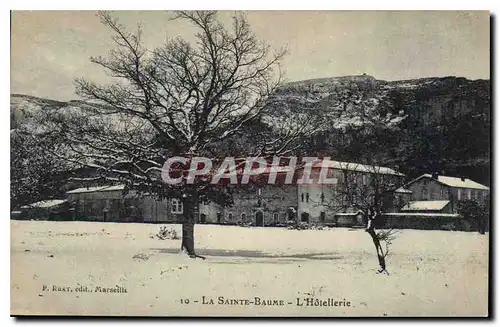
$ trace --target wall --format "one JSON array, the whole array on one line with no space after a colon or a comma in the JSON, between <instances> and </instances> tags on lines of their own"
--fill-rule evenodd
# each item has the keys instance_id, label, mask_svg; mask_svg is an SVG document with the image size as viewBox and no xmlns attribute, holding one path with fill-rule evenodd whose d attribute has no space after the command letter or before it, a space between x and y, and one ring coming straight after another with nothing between
<instances>
[{"instance_id":1,"label":"wall","mask_svg":"<svg viewBox=\"0 0 500 327\"><path fill-rule=\"evenodd\" d=\"M143 219L144 222L153 223L173 223L182 221L182 214L175 214L171 212L172 208L171 201L168 199L159 200L152 197L142 197Z\"/></svg>"},{"instance_id":2,"label":"wall","mask_svg":"<svg viewBox=\"0 0 500 327\"><path fill-rule=\"evenodd\" d=\"M243 186L235 187L233 191L234 202L233 206L225 208L225 217L228 222L232 224L242 223L242 214L246 214L246 222L257 226L257 212L262 213L263 219L263 225L268 226L277 224L284 224L289 218L296 219L297 197L297 185L268 185L258 186L249 184L244 187ZM228 218L231 212L233 218L230 222Z\"/></svg>"},{"instance_id":3,"label":"wall","mask_svg":"<svg viewBox=\"0 0 500 327\"><path fill-rule=\"evenodd\" d=\"M73 220L73 215L71 210L70 212L69 204L66 202L59 205L47 208L34 207L28 208L24 208L17 212L17 214L11 216L12 219L27 220L45 220L62 221Z\"/></svg>"},{"instance_id":4,"label":"wall","mask_svg":"<svg viewBox=\"0 0 500 327\"><path fill-rule=\"evenodd\" d=\"M384 214L379 222L377 222L378 228L408 229L431 230L452 230L467 231L474 230L474 227L469 222L454 214L413 214L396 213L392 214Z\"/></svg>"},{"instance_id":5,"label":"wall","mask_svg":"<svg viewBox=\"0 0 500 327\"><path fill-rule=\"evenodd\" d=\"M201 201L198 208L198 220L197 222L201 223L201 214L205 215L205 223L209 224L213 224L218 223L218 214L220 214L221 219L220 223L225 223L229 224L233 223L227 220L225 216L225 212L224 208L212 202L205 202Z\"/></svg>"},{"instance_id":6,"label":"wall","mask_svg":"<svg viewBox=\"0 0 500 327\"><path fill-rule=\"evenodd\" d=\"M331 185L303 184L298 186L298 220L302 222L306 215L310 216L308 222L316 224L321 223L331 224L335 223L335 214L342 211L336 204L336 196L338 195L336 192L337 186ZM324 212L324 219L322 219L321 213Z\"/></svg>"},{"instance_id":7,"label":"wall","mask_svg":"<svg viewBox=\"0 0 500 327\"><path fill-rule=\"evenodd\" d=\"M411 201L439 200L451 200L450 187L442 184L431 178L425 178L425 177L416 181L409 186L404 187L412 191L411 197ZM426 190L426 192L422 191Z\"/></svg>"},{"instance_id":8,"label":"wall","mask_svg":"<svg viewBox=\"0 0 500 327\"><path fill-rule=\"evenodd\" d=\"M119 190L114 191L88 192L72 194L68 194L68 199L72 208L74 213L74 220L80 220L103 221L142 221L141 201L132 193L125 195Z\"/></svg>"}]
</instances>

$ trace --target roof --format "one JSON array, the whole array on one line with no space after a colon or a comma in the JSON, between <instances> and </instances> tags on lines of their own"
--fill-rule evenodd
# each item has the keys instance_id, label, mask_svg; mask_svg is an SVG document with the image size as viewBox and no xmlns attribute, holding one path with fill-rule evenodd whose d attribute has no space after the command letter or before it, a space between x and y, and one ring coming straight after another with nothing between
<instances>
[{"instance_id":1,"label":"roof","mask_svg":"<svg viewBox=\"0 0 500 327\"><path fill-rule=\"evenodd\" d=\"M86 187L85 187L72 190L65 192L68 194L89 193L96 192L115 191L119 191L124 190L125 186L126 185L109 185L107 186Z\"/></svg>"},{"instance_id":2,"label":"roof","mask_svg":"<svg viewBox=\"0 0 500 327\"><path fill-rule=\"evenodd\" d=\"M406 176L403 174L398 172L393 169L388 167L369 165L362 164L358 163L342 162L332 160L324 159L320 159L311 166L314 168L318 168L327 167L337 169L354 171L372 173L391 175L402 176Z\"/></svg>"},{"instance_id":3,"label":"roof","mask_svg":"<svg viewBox=\"0 0 500 327\"><path fill-rule=\"evenodd\" d=\"M401 187L397 189L393 192L398 193L406 193L410 194L413 193L411 190L403 188L404 187Z\"/></svg>"},{"instance_id":4,"label":"roof","mask_svg":"<svg viewBox=\"0 0 500 327\"><path fill-rule=\"evenodd\" d=\"M451 201L447 200L436 200L434 201L412 201L405 205L401 210L404 211L437 210L441 210Z\"/></svg>"},{"instance_id":5,"label":"roof","mask_svg":"<svg viewBox=\"0 0 500 327\"><path fill-rule=\"evenodd\" d=\"M52 200L45 200L34 203L20 207L23 209L32 208L48 208L60 205L61 204L67 202L67 200L54 199Z\"/></svg>"},{"instance_id":6,"label":"roof","mask_svg":"<svg viewBox=\"0 0 500 327\"><path fill-rule=\"evenodd\" d=\"M465 178L454 177L438 175L437 181L442 184L452 187L463 188L474 189L485 190L489 190L489 187L478 183L469 179ZM405 185L413 184L412 183L423 178L433 178L431 174L424 174Z\"/></svg>"}]
</instances>

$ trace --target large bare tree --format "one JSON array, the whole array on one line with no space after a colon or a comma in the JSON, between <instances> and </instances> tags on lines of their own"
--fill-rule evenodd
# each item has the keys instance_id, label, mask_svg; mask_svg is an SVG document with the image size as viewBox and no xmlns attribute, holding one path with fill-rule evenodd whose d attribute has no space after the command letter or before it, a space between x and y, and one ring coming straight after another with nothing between
<instances>
[{"instance_id":1,"label":"large bare tree","mask_svg":"<svg viewBox=\"0 0 500 327\"><path fill-rule=\"evenodd\" d=\"M87 180L125 182L129 189L155 195L160 198L175 197L182 199L184 211L181 248L192 257L197 257L194 245L194 230L196 206L201 195L225 205L229 196L224 185L213 185L200 179L191 185L185 183L166 185L161 178L162 166L169 157L182 156L188 159L199 156L209 156L215 158L229 154L252 156L277 155L288 153L296 146L295 141L312 127L312 118L302 116L282 117L273 125L273 114L266 105L266 100L281 83L280 61L285 54L284 50L275 51L267 44L256 37L243 14L235 13L229 28L218 20L216 11L183 11L174 13L173 20L185 20L196 27L195 42L189 42L180 37L167 40L166 44L150 50L145 48L141 40L142 31L140 26L135 33L130 33L108 12L99 12L100 21L112 31L115 45L107 57L92 57L91 61L105 70L116 82L104 86L84 79L76 80L76 92L84 100L75 103L70 116L66 112L52 118L53 126L66 141L66 151L62 154L68 161L94 169L97 174ZM229 145L243 128L250 128L254 124L263 124L270 127L266 137L257 138L248 146L237 149Z\"/></svg>"}]
</instances>

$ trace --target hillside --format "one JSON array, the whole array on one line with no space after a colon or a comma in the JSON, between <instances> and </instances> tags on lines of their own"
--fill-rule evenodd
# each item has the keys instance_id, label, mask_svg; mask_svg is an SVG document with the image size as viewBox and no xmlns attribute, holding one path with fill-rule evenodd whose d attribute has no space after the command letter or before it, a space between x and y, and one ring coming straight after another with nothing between
<instances>
[{"instance_id":1,"label":"hillside","mask_svg":"<svg viewBox=\"0 0 500 327\"><path fill-rule=\"evenodd\" d=\"M395 114L402 110L407 114L412 115L418 111L418 106L427 101L438 100L444 108L451 102L465 99L475 103L471 107L471 111L485 111L489 110L490 86L490 80L470 80L459 77L444 77L424 78L411 80L391 81L378 80L371 76L365 75L360 75L307 80L287 83L279 88L273 100L282 106L293 110L314 109L336 111L342 110L342 103L339 98L347 92L361 92L364 97L378 100Z\"/></svg>"},{"instance_id":2,"label":"hillside","mask_svg":"<svg viewBox=\"0 0 500 327\"><path fill-rule=\"evenodd\" d=\"M402 124L403 131L401 135L382 135L392 140L381 150L377 159L386 165L394 166L411 177L432 170L443 174L467 176L489 186L490 172L490 80L470 80L460 77L436 77L396 81L383 81L367 75L360 75L308 80L288 83L279 88L270 104L273 110L283 115L297 112L301 112L324 116L329 124L320 134L311 136L308 150L315 155L332 155L342 160L363 161L359 152L351 151L352 142L346 141L346 133L342 132L345 121L354 122L369 109L382 117L386 115L394 117L406 116ZM346 120L343 116L345 112L356 112L358 116ZM356 134L349 136L356 141Z\"/></svg>"},{"instance_id":3,"label":"hillside","mask_svg":"<svg viewBox=\"0 0 500 327\"><path fill-rule=\"evenodd\" d=\"M282 85L270 99L267 108L276 119L286 115L296 114L322 117L324 125L303 141L304 147L296 154L303 155L325 155L342 161L364 162L359 150L353 147L353 141L361 143L365 142L351 131L345 132L345 122L351 122L355 126L367 112L399 122L395 117L406 117L399 125L403 128L400 134L386 133L375 138L375 142L384 139L389 141L376 150L380 164L394 167L411 178L425 172L436 171L440 173L455 176L465 176L489 186L490 176L490 80L470 80L458 77L438 77L396 81L383 81L367 75L326 78L293 82ZM11 96L11 130L23 126L33 133L41 127L34 123L29 118L44 110L62 109L69 114L80 105L79 101L64 102L16 94ZM247 144L255 136L243 137L233 141ZM257 124L254 133L250 132L251 136L262 131L262 126ZM345 114L354 112L353 116L346 119ZM273 126L272 121L267 124Z\"/></svg>"}]
</instances>

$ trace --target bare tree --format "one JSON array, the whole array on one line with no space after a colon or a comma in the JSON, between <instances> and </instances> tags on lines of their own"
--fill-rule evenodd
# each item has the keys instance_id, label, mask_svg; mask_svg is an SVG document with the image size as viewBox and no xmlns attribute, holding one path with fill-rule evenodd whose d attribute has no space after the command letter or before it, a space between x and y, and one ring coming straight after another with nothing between
<instances>
[{"instance_id":1,"label":"bare tree","mask_svg":"<svg viewBox=\"0 0 500 327\"><path fill-rule=\"evenodd\" d=\"M350 213L361 215L366 232L370 235L376 250L379 266L379 273L383 272L387 273L385 257L390 253L390 248L391 242L395 239L397 231L391 228L383 230L377 232L376 227L380 227L381 215L385 210L391 206L393 192L401 180L401 176L399 176L389 168L372 165L368 165L351 163L340 163L341 177L338 183L334 188L333 196L329 199L325 199L322 204L331 211L336 212L352 212Z\"/></svg>"},{"instance_id":2,"label":"bare tree","mask_svg":"<svg viewBox=\"0 0 500 327\"><path fill-rule=\"evenodd\" d=\"M76 91L84 100L73 104L74 109L71 115L62 112L53 120L54 127L66 141L67 151L59 154L71 162L93 168L96 173L89 181L117 181L126 183L129 189L156 195L160 198L175 197L182 199L184 211L181 248L192 257L197 257L194 246L194 230L196 206L201 195L225 205L230 196L224 186L210 184L200 179L191 185L186 184L166 185L161 178L162 166L168 157L183 156L188 159L199 156L219 157L232 151L225 146L238 135L239 130L256 122L267 123L273 113L266 109L266 101L281 82L279 63L285 54L284 50L275 51L267 44L257 39L243 14L235 13L232 17L232 24L229 29L221 23L214 11L175 12L174 20L185 20L196 27L195 42L191 43L180 37L168 40L164 45L151 50L146 49L141 41L142 31L140 26L135 33L130 33L109 12L100 12L99 16L103 24L110 28L116 48L111 50L108 57L92 57L91 61L105 70L116 82L109 85L101 85L82 79L76 80ZM294 148L294 143L311 125L295 117L292 123L272 127L268 138L256 140L246 154L250 156L284 154Z\"/></svg>"},{"instance_id":3,"label":"bare tree","mask_svg":"<svg viewBox=\"0 0 500 327\"><path fill-rule=\"evenodd\" d=\"M386 207L385 201L392 193L400 182L393 172L381 166L388 166L387 159L384 155L390 146L389 142L393 141L393 135L401 131L401 124L406 118L403 112L396 112L391 103L387 102L382 95L372 91L370 84L363 87L353 84L337 91L332 105L338 110L333 110L326 113L326 117L331 119L330 129L336 137L335 143L340 136L344 141L340 152L365 164L349 163L341 163L339 168L342 172L341 177L331 199L325 199L322 204L334 212L358 212L362 216L366 231L370 236L375 246L381 272L387 272L385 259L389 252L389 246L395 235L395 231L390 230L376 232L376 223Z\"/></svg>"}]
</instances>

